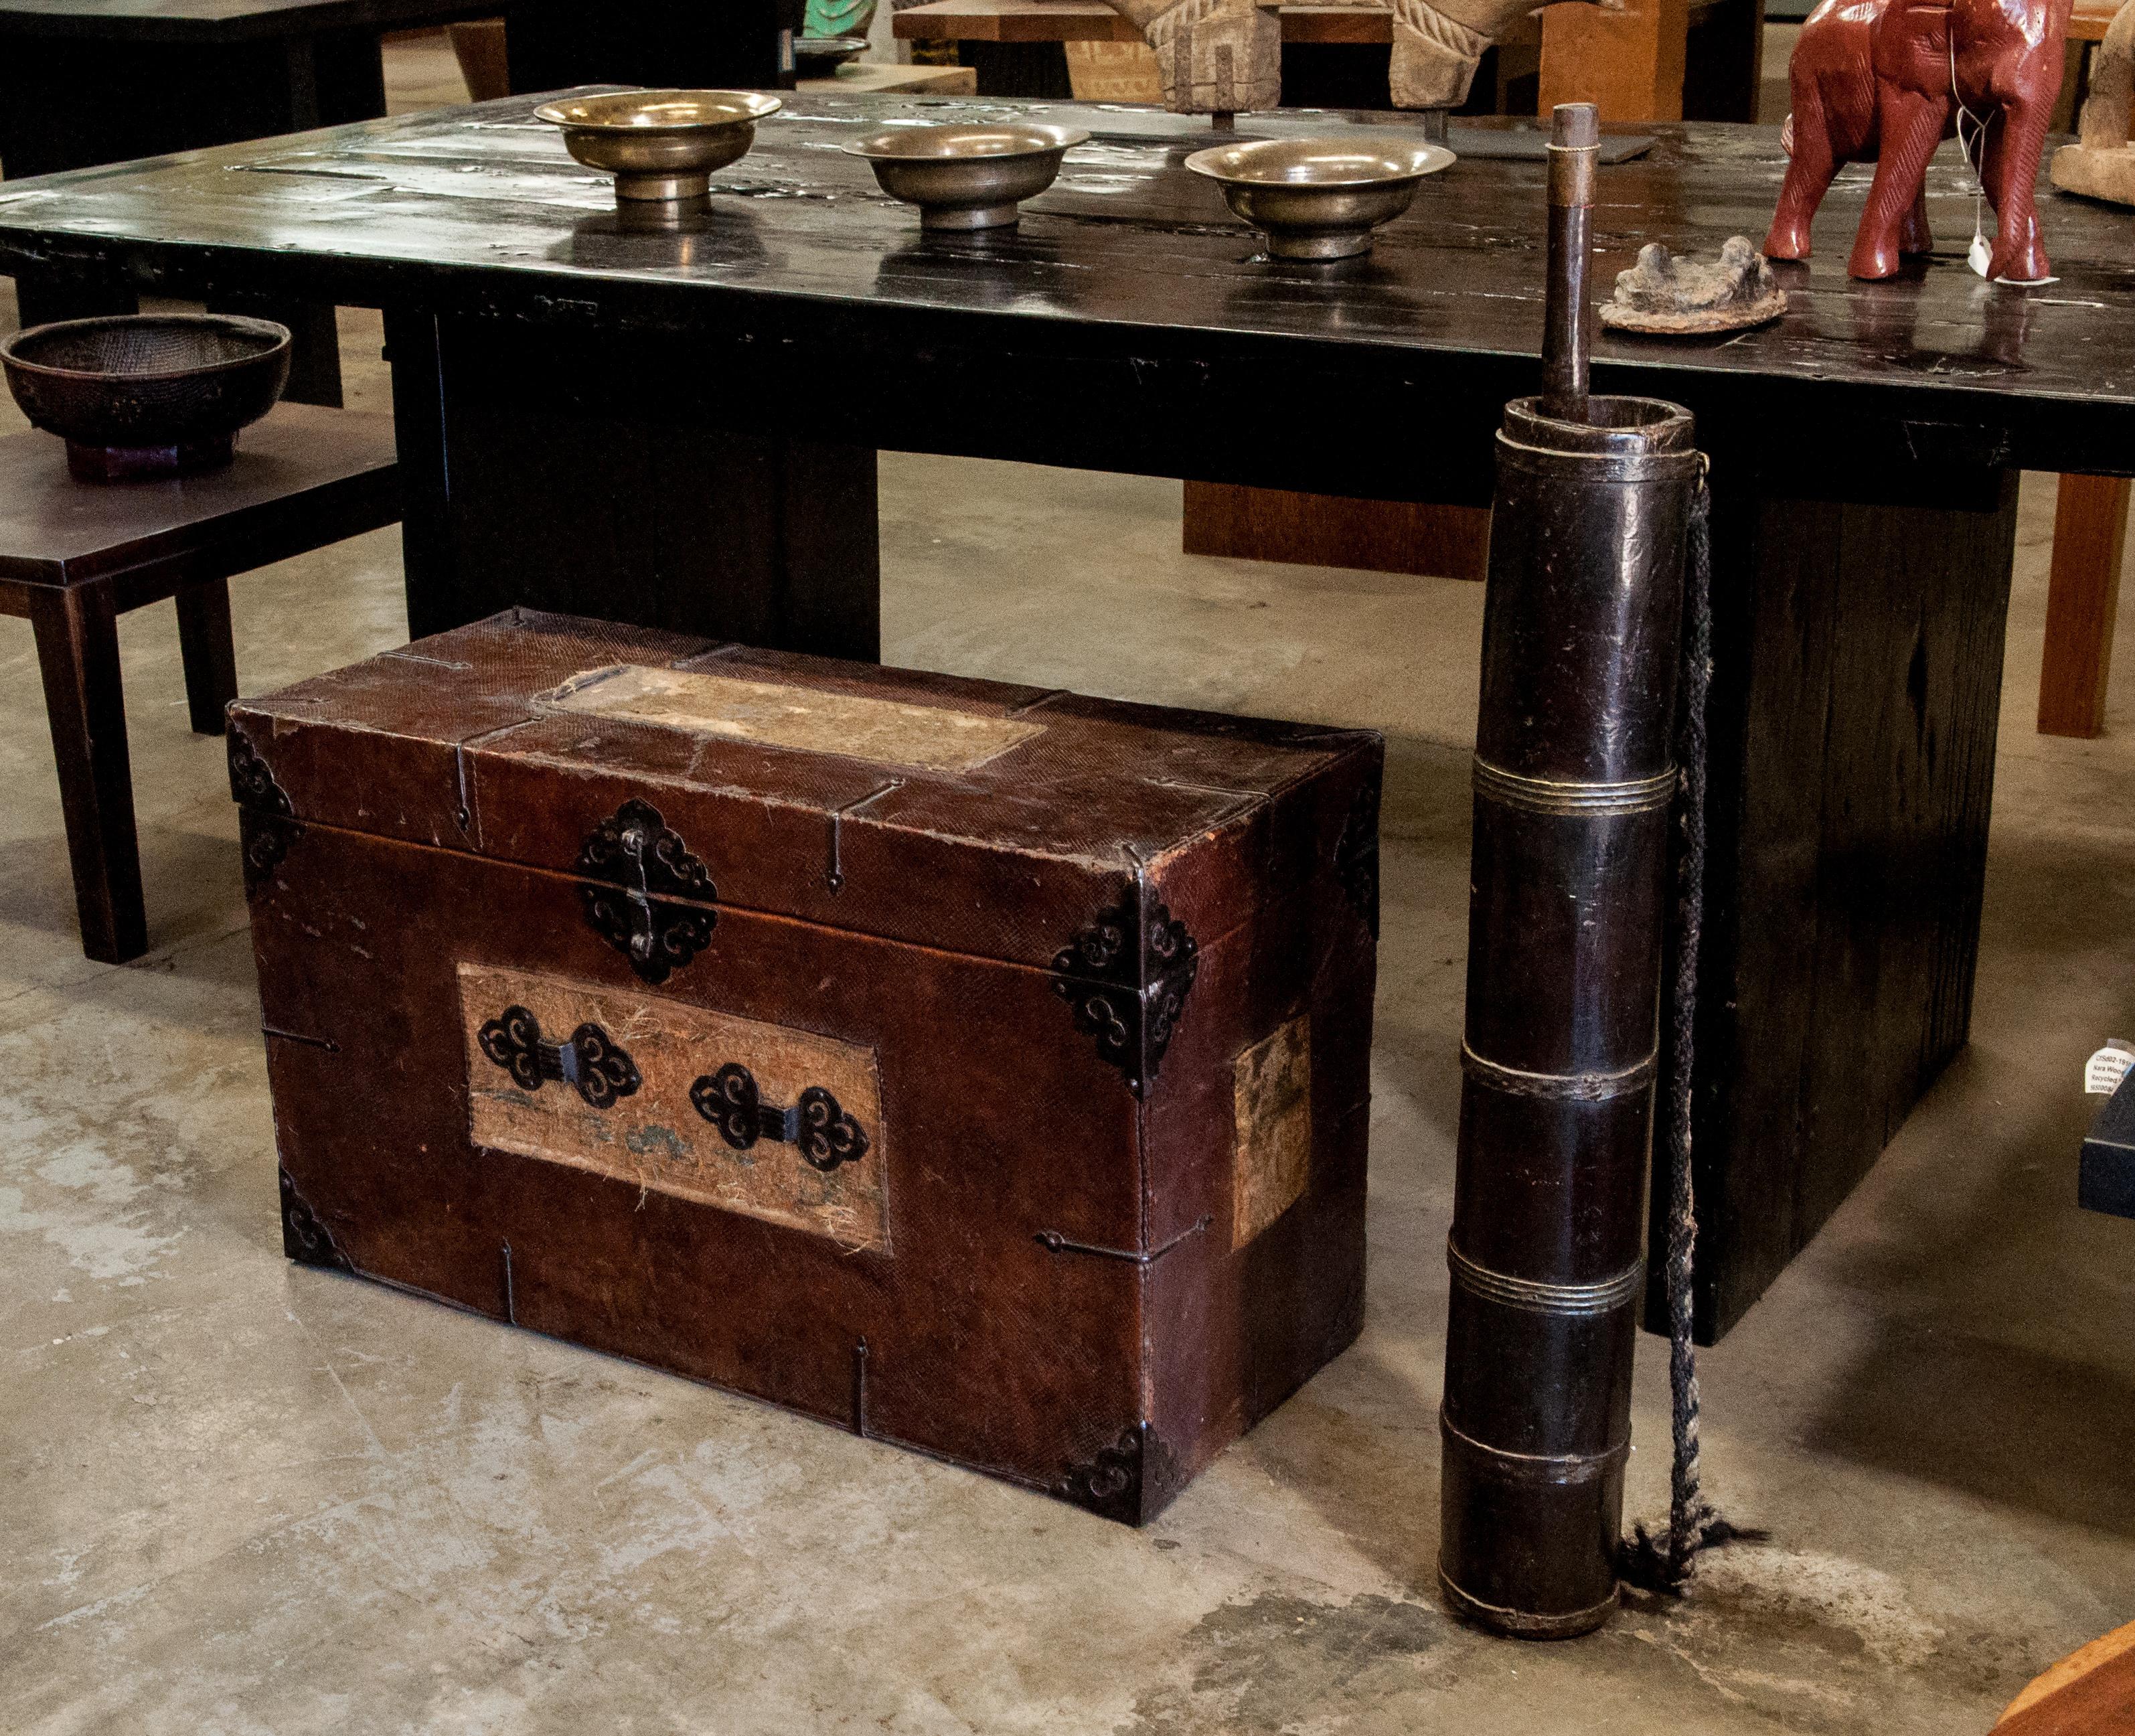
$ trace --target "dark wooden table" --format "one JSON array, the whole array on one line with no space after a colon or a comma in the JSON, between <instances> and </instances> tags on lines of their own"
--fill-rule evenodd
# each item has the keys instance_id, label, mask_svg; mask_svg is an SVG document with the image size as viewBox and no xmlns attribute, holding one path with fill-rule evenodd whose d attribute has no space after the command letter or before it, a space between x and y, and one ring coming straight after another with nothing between
<instances>
[{"instance_id":1,"label":"dark wooden table","mask_svg":"<svg viewBox=\"0 0 2135 1736\"><path fill-rule=\"evenodd\" d=\"M1542 289L1542 165L1466 161L1432 180L1368 259L1334 268L1271 264L1179 158L1208 129L1184 118L1094 109L1077 117L1100 133L1008 238L932 243L835 143L877 120L1000 114L1007 104L803 97L718 182L709 210L667 230L632 225L519 99L0 191L0 269L55 264L209 296L237 290L385 307L407 500L404 534L411 627L424 634L516 602L860 657L878 653L874 447L889 427L899 447L1397 500L1484 502L1501 405L1536 386ZM1696 412L1713 466L1718 590L1711 902L1701 1003L1702 1324L1708 1333L1736 1319L1847 1193L1966 1035L1972 994L2018 469L2123 473L2135 468L2135 253L2124 213L2044 195L2057 283L2035 292L1987 287L1963 267L1971 204L1953 154L1929 182L1942 253L1893 283L1854 284L1842 272L1866 178L1851 172L1829 200L1814 269L1789 268L1796 302L1782 324L1720 343L1603 340L1596 384L1675 399ZM1653 237L1709 255L1729 234L1763 234L1785 162L1771 129L1670 127L1645 157L1601 171L1600 283Z\"/></svg>"},{"instance_id":2,"label":"dark wooden table","mask_svg":"<svg viewBox=\"0 0 2135 1736\"><path fill-rule=\"evenodd\" d=\"M0 0L0 169L11 180L376 118L386 113L380 39L382 31L510 12L511 0ZM280 318L297 332L290 398L337 405L341 396L332 307L306 302L264 305L240 293L222 307ZM18 282L22 323L133 310L133 295L125 283L28 272Z\"/></svg>"}]
</instances>

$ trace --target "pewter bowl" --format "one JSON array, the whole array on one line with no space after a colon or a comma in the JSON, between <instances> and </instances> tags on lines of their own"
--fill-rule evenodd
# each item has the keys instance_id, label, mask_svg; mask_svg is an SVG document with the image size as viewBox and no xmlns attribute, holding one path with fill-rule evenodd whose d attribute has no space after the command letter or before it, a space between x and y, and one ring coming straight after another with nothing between
<instances>
[{"instance_id":1,"label":"pewter bowl","mask_svg":"<svg viewBox=\"0 0 2135 1736\"><path fill-rule=\"evenodd\" d=\"M1373 230L1406 210L1423 177L1445 168L1456 159L1445 147L1384 134L1338 138L1258 140L1203 149L1186 158L1185 167L1219 183L1232 212L1265 232L1269 254L1283 259L1325 260L1357 256L1370 250Z\"/></svg>"},{"instance_id":2,"label":"pewter bowl","mask_svg":"<svg viewBox=\"0 0 2135 1736\"><path fill-rule=\"evenodd\" d=\"M585 166L615 174L617 201L672 201L704 197L708 193L709 175L744 156L753 145L757 123L781 109L781 100L756 92L671 89L628 91L570 98L536 108L535 118L561 128L569 154Z\"/></svg>"},{"instance_id":3,"label":"pewter bowl","mask_svg":"<svg viewBox=\"0 0 2135 1736\"><path fill-rule=\"evenodd\" d=\"M290 367L291 332L276 322L228 315L150 314L90 318L31 327L0 340L0 369L22 411L33 425L65 440L70 471L85 481L182 474L228 463L237 431L264 416L282 394Z\"/></svg>"},{"instance_id":4,"label":"pewter bowl","mask_svg":"<svg viewBox=\"0 0 2135 1736\"><path fill-rule=\"evenodd\" d=\"M831 76L839 66L864 53L869 45L864 36L835 35L823 36L796 36L792 42L794 56L802 76L821 77Z\"/></svg>"},{"instance_id":5,"label":"pewter bowl","mask_svg":"<svg viewBox=\"0 0 2135 1736\"><path fill-rule=\"evenodd\" d=\"M1043 192L1057 177L1065 152L1089 140L1087 131L1047 125L1010 123L914 126L884 129L845 144L842 148L869 162L884 192L920 207L924 230L974 231L1016 224L1019 202Z\"/></svg>"}]
</instances>

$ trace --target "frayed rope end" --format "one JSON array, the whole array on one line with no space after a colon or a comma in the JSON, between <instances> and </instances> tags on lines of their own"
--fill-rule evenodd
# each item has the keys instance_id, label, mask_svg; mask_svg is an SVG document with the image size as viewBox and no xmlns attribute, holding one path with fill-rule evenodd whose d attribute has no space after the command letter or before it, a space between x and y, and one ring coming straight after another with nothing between
<instances>
[{"instance_id":1,"label":"frayed rope end","mask_svg":"<svg viewBox=\"0 0 2135 1736\"><path fill-rule=\"evenodd\" d=\"M1699 1553L1733 1543L1766 1541L1771 1535L1765 1529L1738 1526L1716 1515L1702 1522L1687 1548L1678 1551L1668 1532L1652 1533L1642 1524L1634 1525L1632 1536L1624 1541L1619 1553L1619 1574L1623 1581L1638 1589L1671 1598L1680 1598L1686 1593Z\"/></svg>"}]
</instances>

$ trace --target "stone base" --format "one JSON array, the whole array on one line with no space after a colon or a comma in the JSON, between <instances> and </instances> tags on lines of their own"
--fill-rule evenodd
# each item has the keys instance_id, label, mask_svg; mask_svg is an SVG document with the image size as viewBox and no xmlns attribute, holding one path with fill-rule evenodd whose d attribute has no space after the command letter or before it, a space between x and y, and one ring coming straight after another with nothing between
<instances>
[{"instance_id":1,"label":"stone base","mask_svg":"<svg viewBox=\"0 0 2135 1736\"><path fill-rule=\"evenodd\" d=\"M2050 167L2051 183L2060 191L2135 207L2135 144L2113 147L2075 144L2061 147L2053 154Z\"/></svg>"}]
</instances>

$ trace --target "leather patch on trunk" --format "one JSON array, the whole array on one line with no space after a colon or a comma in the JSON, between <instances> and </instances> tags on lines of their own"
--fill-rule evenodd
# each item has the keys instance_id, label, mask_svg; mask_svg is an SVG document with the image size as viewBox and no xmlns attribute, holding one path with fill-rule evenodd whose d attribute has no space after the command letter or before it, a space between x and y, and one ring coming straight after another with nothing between
<instances>
[{"instance_id":1,"label":"leather patch on trunk","mask_svg":"<svg viewBox=\"0 0 2135 1736\"><path fill-rule=\"evenodd\" d=\"M533 701L537 708L618 718L757 745L835 755L888 765L956 773L969 772L1044 730L1040 723L947 708L921 705L710 674L633 665L616 665L579 674Z\"/></svg>"},{"instance_id":2,"label":"leather patch on trunk","mask_svg":"<svg viewBox=\"0 0 2135 1736\"><path fill-rule=\"evenodd\" d=\"M1285 1212L1304 1192L1309 1179L1312 1147L1310 1015L1295 1019L1239 1056L1234 1064L1235 1129L1232 1243L1234 1250L1244 1246Z\"/></svg>"},{"instance_id":3,"label":"leather patch on trunk","mask_svg":"<svg viewBox=\"0 0 2135 1736\"><path fill-rule=\"evenodd\" d=\"M885 1137L874 1052L814 1034L718 1013L669 999L465 963L458 968L472 1138L475 1144L568 1165L650 1190L821 1235L848 1247L888 1250Z\"/></svg>"}]
</instances>

